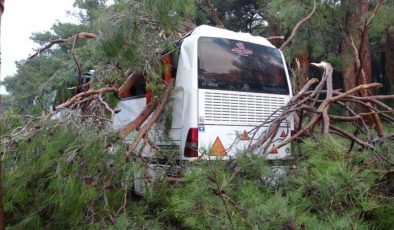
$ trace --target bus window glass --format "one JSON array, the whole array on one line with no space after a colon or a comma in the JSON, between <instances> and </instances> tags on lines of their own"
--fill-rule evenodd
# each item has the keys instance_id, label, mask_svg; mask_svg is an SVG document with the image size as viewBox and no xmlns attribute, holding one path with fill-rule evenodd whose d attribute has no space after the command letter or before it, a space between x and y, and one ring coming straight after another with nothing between
<instances>
[{"instance_id":1,"label":"bus window glass","mask_svg":"<svg viewBox=\"0 0 394 230\"><path fill-rule=\"evenodd\" d=\"M221 38L201 37L198 42L198 88L207 89L227 90L264 93L279 94L289 94L289 89L286 76L284 64L280 52L274 48L247 42Z\"/></svg>"}]
</instances>

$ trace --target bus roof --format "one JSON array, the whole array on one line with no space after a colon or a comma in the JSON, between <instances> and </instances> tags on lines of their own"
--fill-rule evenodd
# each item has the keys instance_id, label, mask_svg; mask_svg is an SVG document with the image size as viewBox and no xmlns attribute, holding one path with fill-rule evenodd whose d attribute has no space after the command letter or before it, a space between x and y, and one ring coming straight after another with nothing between
<instances>
[{"instance_id":1,"label":"bus roof","mask_svg":"<svg viewBox=\"0 0 394 230\"><path fill-rule=\"evenodd\" d=\"M236 32L224 29L206 25L202 25L197 27L192 31L191 35L211 37L218 37L231 39L235 40L239 40L247 42L259 44L264 45L270 47L277 48L271 44L266 38L259 36L254 36L249 33L240 32Z\"/></svg>"}]
</instances>

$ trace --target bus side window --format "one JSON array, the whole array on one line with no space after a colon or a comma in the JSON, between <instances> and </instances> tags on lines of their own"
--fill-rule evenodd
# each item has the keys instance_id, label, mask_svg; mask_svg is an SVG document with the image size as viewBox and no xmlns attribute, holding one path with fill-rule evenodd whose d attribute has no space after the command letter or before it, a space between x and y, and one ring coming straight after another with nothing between
<instances>
[{"instance_id":1,"label":"bus side window","mask_svg":"<svg viewBox=\"0 0 394 230\"><path fill-rule=\"evenodd\" d=\"M172 53L172 75L175 82L176 79L177 70L179 57L178 51L176 51Z\"/></svg>"},{"instance_id":2,"label":"bus side window","mask_svg":"<svg viewBox=\"0 0 394 230\"><path fill-rule=\"evenodd\" d=\"M142 96L147 93L145 89L146 85L146 80L143 72L140 72L133 74L133 76L128 78L124 83L119 89L119 97L122 98L126 98L138 96Z\"/></svg>"},{"instance_id":3,"label":"bus side window","mask_svg":"<svg viewBox=\"0 0 394 230\"><path fill-rule=\"evenodd\" d=\"M141 96L146 94L146 80L144 76L142 77L140 77L137 81L131 88L130 90L131 96Z\"/></svg>"}]
</instances>

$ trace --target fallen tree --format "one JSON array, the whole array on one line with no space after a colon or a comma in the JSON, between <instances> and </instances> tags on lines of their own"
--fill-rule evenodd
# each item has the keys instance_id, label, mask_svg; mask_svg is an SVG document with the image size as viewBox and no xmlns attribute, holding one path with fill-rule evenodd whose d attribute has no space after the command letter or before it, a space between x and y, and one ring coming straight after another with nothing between
<instances>
[{"instance_id":1,"label":"fallen tree","mask_svg":"<svg viewBox=\"0 0 394 230\"><path fill-rule=\"evenodd\" d=\"M363 84L355 87L345 92L338 90L334 90L332 84L332 77L333 67L328 63L323 62L311 64L325 70L320 82L314 78L308 81L298 94L294 96L286 106L280 109L282 112L276 112L252 132L254 132L264 126L269 124L269 128L263 132L261 136L257 137L258 141L249 145L248 151L254 152L259 149L264 155L272 150L267 151L270 145L272 140L278 131L280 124L286 121L290 115L294 115L296 122L296 129L294 134L289 138L277 144L274 148L279 148L301 137L310 137L327 136L334 140L333 135L338 135L350 141L352 147L355 142L363 148L374 148L374 144L378 142L377 140L392 139L392 133L385 136L380 132L382 125L379 120L382 119L392 125L394 124L393 114L394 110L382 101L394 98L394 95L360 96L352 95L357 92L378 88L383 86L379 83ZM368 113L356 113L345 103L351 101L365 107ZM341 116L330 114L329 111L335 105L342 107L344 111L349 112L350 116L345 115ZM338 121L352 124L355 128L354 135L350 133L337 125ZM373 127L367 125L366 119L372 115L380 118L375 120ZM364 140L355 135L360 133L366 134ZM372 136L371 131L374 127L377 131L377 136ZM310 88L317 83L314 89Z\"/></svg>"},{"instance_id":2,"label":"fallen tree","mask_svg":"<svg viewBox=\"0 0 394 230\"><path fill-rule=\"evenodd\" d=\"M269 126L259 137L252 137L256 142L250 142L248 149L249 152L258 152L265 154L271 152L271 143L277 132L281 124L286 121L290 115L294 116L296 123L296 128L294 133L291 137L277 144L274 148L279 148L299 138L310 137L316 138L320 136L327 136L334 140L333 135L338 135L350 141L349 152L353 147L356 144L363 148L374 148L375 144L385 140L393 138L393 134L383 134L377 130L375 137L372 133L372 130L382 126L380 119L392 125L394 121L393 117L394 111L391 107L384 102L385 100L394 99L394 95L354 96L354 93L366 90L376 89L383 86L379 83L363 84L344 92L333 88L332 83L332 67L329 63L312 63L312 65L323 69L324 73L320 81L314 78L308 81L301 91L291 99L287 105L273 114L259 126L250 132L252 135L263 126ZM119 138L124 139L132 130L138 130L137 138L133 142L129 150L124 156L128 158L133 154L137 146L141 145L152 144L148 137L148 133L159 117L165 107L170 96L173 83L164 86L165 91L161 99L155 98L151 101L136 119L130 122L119 131ZM125 88L131 88L136 82L137 78L143 77L143 74L131 74L127 79L123 85L118 88L110 87L99 89L91 89L85 92L79 93L62 104L55 107L55 111L79 108L84 105L90 106L95 101L103 106L112 116L115 112L103 100L96 100L106 93L113 93L120 98L121 92L126 91ZM350 101L356 103L365 108L369 112L361 113L357 113L350 108L346 103ZM343 111L347 111L349 115L343 115L333 114L329 111L333 106L337 106L341 107ZM373 126L368 125L366 120L371 116L376 116L379 118ZM343 122L355 127L353 133L341 127Z\"/></svg>"},{"instance_id":3,"label":"fallen tree","mask_svg":"<svg viewBox=\"0 0 394 230\"><path fill-rule=\"evenodd\" d=\"M392 125L393 121L393 109L383 101L394 99L394 95L372 95L371 90L382 86L378 83L362 84L344 92L333 88L332 76L333 68L328 62L312 63L312 65L325 70L320 81L314 78L308 81L299 93L295 95L285 107L281 108L264 121L261 125L250 131L254 141L250 143L247 151L265 154L271 152L273 148L279 148L301 137L310 137L327 136L334 140L333 135L338 135L350 141L349 151L356 144L364 148L374 148L374 144L386 139L392 138L393 134L384 134L381 119ZM89 81L87 86L81 87L78 82L77 89L84 90L78 93L63 103L55 107L54 111L45 116L49 118L61 111L66 110L70 111L77 110L82 116L86 115L95 120L103 120L107 123L111 123L112 117L116 112L102 97L110 92L120 99L131 96L129 91L142 78L147 78L146 73L151 66L147 65L144 71L136 73L129 69L124 72L124 82L120 87L110 86L97 89L93 89ZM161 98L155 98L144 108L139 116L119 130L119 138L123 139L134 130L138 131L137 137L131 145L130 150L124 155L127 159L135 151L137 146L153 145L148 136L148 132L157 121L171 94L172 83L161 81L159 87L165 91ZM293 135L274 146L270 146L281 124L288 121L289 116L293 116L296 122L296 129ZM73 42L73 48L77 39L84 38L96 38L96 35L89 33L79 33L69 38L52 41L30 58L32 58L55 44L69 42ZM292 34L295 34L300 25L311 17L315 11L315 3L312 12L298 23ZM363 112L356 112L348 105L349 101L364 108ZM335 106L339 106L347 115L332 114L331 110ZM353 133L340 127L339 123L347 123L354 127ZM269 126L259 137L255 136L260 127ZM354 44L354 55L358 57L357 49ZM376 129L376 136L372 135L371 129ZM77 67L79 63L72 51ZM288 44L293 36L285 42ZM364 71L360 69L361 77ZM372 127L369 120L373 121ZM361 133L365 137L360 137ZM359 62L357 68L360 68Z\"/></svg>"}]
</instances>

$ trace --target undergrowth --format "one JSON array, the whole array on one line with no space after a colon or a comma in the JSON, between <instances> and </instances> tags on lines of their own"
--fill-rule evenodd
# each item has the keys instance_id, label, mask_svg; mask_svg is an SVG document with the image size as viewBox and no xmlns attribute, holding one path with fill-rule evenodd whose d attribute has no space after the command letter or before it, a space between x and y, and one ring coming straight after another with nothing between
<instances>
[{"instance_id":1,"label":"undergrowth","mask_svg":"<svg viewBox=\"0 0 394 230\"><path fill-rule=\"evenodd\" d=\"M3 171L4 207L5 208L7 229L276 229L388 229L394 225L394 215L393 194L394 188L393 167L394 157L392 153L394 142L385 142L374 150L362 150L348 152L329 139L312 140L308 139L298 146L299 151L293 156L294 160L287 165L285 174L272 174L272 166L259 156L245 156L240 153L237 159L229 161L203 161L183 164L187 171L180 180L175 182L159 179L148 189L144 197L133 196L133 175L139 167L135 166L137 158L127 162L124 158L125 147L116 138L116 134L109 130L101 130L92 125L82 124L74 120L64 121L35 121L36 130L33 135L12 136L26 123L22 118L8 117L1 120L2 132L2 149L4 149Z\"/></svg>"}]
</instances>

